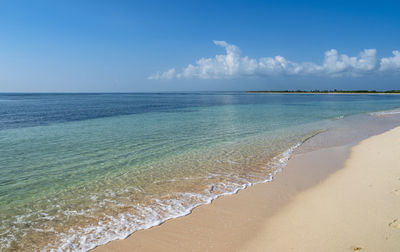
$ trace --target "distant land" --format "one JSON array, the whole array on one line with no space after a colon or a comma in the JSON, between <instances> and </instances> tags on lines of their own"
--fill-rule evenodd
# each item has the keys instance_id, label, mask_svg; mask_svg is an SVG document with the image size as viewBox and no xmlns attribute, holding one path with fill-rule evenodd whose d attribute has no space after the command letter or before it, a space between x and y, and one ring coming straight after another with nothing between
<instances>
[{"instance_id":1,"label":"distant land","mask_svg":"<svg viewBox=\"0 0 400 252\"><path fill-rule=\"evenodd\" d=\"M367 93L368 94L400 94L400 90L388 90L384 91L370 90L340 90L334 89L332 90L269 90L249 91L245 91L248 93L326 93L349 94L347 93L363 94Z\"/></svg>"}]
</instances>

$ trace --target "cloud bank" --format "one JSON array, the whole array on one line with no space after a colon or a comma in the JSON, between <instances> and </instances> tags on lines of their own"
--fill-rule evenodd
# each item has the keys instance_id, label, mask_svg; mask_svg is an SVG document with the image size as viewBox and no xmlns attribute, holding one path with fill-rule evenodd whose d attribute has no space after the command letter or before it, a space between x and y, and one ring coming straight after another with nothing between
<instances>
[{"instance_id":1,"label":"cloud bank","mask_svg":"<svg viewBox=\"0 0 400 252\"><path fill-rule=\"evenodd\" d=\"M153 74L148 79L154 80L167 79L223 79L258 76L259 77L283 75L322 76L334 77L347 76L361 76L375 74L400 73L400 51L393 51L393 56L379 59L375 49L366 49L356 56L351 57L344 54L339 54L337 50L333 49L325 52L323 65L310 62L293 62L281 56L269 57L264 57L257 59L253 59L246 56L241 56L241 50L236 46L223 41L214 41L215 44L224 48L226 53L225 54L217 55L213 58L201 58L193 64L189 64L180 71L172 68L167 71Z\"/></svg>"}]
</instances>

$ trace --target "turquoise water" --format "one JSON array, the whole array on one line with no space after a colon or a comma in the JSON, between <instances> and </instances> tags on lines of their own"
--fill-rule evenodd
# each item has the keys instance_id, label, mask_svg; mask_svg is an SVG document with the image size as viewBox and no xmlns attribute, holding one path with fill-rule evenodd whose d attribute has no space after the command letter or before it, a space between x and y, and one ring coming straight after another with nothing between
<instances>
[{"instance_id":1,"label":"turquoise water","mask_svg":"<svg viewBox=\"0 0 400 252\"><path fill-rule=\"evenodd\" d=\"M206 203L221 195L234 192L250 184L269 180L273 174L284 166L292 147L318 132L329 128L350 116L368 112L390 110L400 107L400 95L361 95L255 94L219 92L215 93L104 94L0 94L0 249L5 251L12 250L28 251L45 250L86 250L114 239L125 237L135 231L156 225L168 219L187 214L195 206Z\"/></svg>"}]
</instances>

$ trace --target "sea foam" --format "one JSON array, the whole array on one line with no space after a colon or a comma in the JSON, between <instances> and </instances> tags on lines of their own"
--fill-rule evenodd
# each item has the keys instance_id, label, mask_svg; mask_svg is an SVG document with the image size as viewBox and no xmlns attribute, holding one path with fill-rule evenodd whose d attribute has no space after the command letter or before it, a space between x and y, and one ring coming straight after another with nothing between
<instances>
[{"instance_id":1,"label":"sea foam","mask_svg":"<svg viewBox=\"0 0 400 252\"><path fill-rule=\"evenodd\" d=\"M271 182L276 174L282 171L290 158L292 153L302 143L297 143L289 148L285 151L275 156L267 163L265 168L273 170L265 177L256 182L239 184L229 184L221 183L209 185L212 190L206 190L202 193L196 193L182 192L177 199L169 199L167 200L155 199L152 205L137 208L141 218L137 215L133 215L129 213L121 213L116 217L107 215L108 221L99 221L96 225L92 225L76 229L72 229L67 233L62 233L58 235L58 241L53 244L49 244L41 251L87 251L96 247L96 246L103 245L114 240L124 239L133 233L137 231L150 228L161 224L168 220L184 216L190 214L194 208L205 204L209 204L214 200L222 196L235 194L239 191L255 184ZM80 214L75 211L71 211L67 213L73 215Z\"/></svg>"}]
</instances>

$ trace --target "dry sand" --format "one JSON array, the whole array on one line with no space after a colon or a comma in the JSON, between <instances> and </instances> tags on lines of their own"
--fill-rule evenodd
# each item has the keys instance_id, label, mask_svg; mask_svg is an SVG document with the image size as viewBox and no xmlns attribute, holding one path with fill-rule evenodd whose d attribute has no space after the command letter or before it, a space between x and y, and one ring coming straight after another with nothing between
<instances>
[{"instance_id":1,"label":"dry sand","mask_svg":"<svg viewBox=\"0 0 400 252\"><path fill-rule=\"evenodd\" d=\"M243 251L353 251L357 250L368 251L400 251L400 128L396 128L383 134L369 138L352 148L350 158L346 161L344 169L339 170L318 185L301 193L289 204L282 209L272 218L265 221L262 228L253 239L246 243Z\"/></svg>"},{"instance_id":2,"label":"dry sand","mask_svg":"<svg viewBox=\"0 0 400 252\"><path fill-rule=\"evenodd\" d=\"M328 148L297 155L289 161L289 165L270 183L256 185L242 191L235 195L222 197L210 204L196 208L190 215L172 220L151 229L139 231L126 239L111 242L95 249L95 251L353 251L358 248L364 251L400 251L400 127L383 134L369 138L352 148L345 146Z\"/></svg>"}]
</instances>

